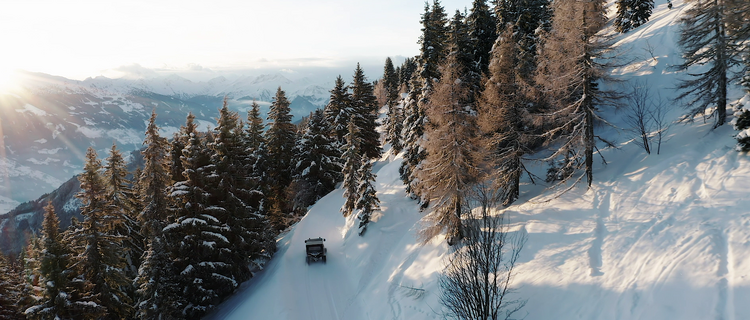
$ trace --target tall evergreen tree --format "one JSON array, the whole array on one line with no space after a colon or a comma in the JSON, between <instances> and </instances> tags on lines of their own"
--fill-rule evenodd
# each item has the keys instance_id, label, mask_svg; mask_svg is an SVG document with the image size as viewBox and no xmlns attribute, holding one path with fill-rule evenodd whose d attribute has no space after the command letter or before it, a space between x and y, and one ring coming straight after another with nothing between
<instances>
[{"instance_id":1,"label":"tall evergreen tree","mask_svg":"<svg viewBox=\"0 0 750 320\"><path fill-rule=\"evenodd\" d=\"M354 122L357 127L360 141L360 146L359 151L368 158L375 158L379 157L381 153L380 136L377 130L377 115L378 109L377 100L373 92L373 85L368 81L358 62L351 85L351 109L355 117Z\"/></svg>"},{"instance_id":2,"label":"tall evergreen tree","mask_svg":"<svg viewBox=\"0 0 750 320\"><path fill-rule=\"evenodd\" d=\"M615 28L618 32L625 33L646 23L649 19L652 13L654 6L653 0L616 0L617 10L617 14L614 22Z\"/></svg>"},{"instance_id":3,"label":"tall evergreen tree","mask_svg":"<svg viewBox=\"0 0 750 320\"><path fill-rule=\"evenodd\" d=\"M441 67L442 74L428 105L426 110L429 121L425 133L429 138L425 144L427 155L422 168L418 175L421 187L432 206L432 210L426 219L431 222L421 233L423 240L429 240L445 230L448 243L452 245L462 238L462 215L469 210L465 200L472 184L478 179L479 167L476 121L471 109L466 103L468 91L466 85L459 80L463 72L455 54L451 56Z\"/></svg>"},{"instance_id":4,"label":"tall evergreen tree","mask_svg":"<svg viewBox=\"0 0 750 320\"><path fill-rule=\"evenodd\" d=\"M130 283L124 272L125 266L125 260L123 256L123 236L114 233L114 227L119 221L108 205L106 185L101 175L102 165L93 148L89 147L87 151L84 171L79 177L81 191L76 196L82 203L81 214L84 218L82 223L65 235L65 241L69 243L74 253L73 260L75 277L73 281L77 291L74 303L82 308L81 312L86 317L112 319L118 319L129 317L132 311L131 300L123 290Z\"/></svg>"},{"instance_id":5,"label":"tall evergreen tree","mask_svg":"<svg viewBox=\"0 0 750 320\"><path fill-rule=\"evenodd\" d=\"M415 58L407 57L402 64L397 70L399 84L399 88L406 89L399 92L409 92L411 89L411 81L412 77L418 66Z\"/></svg>"},{"instance_id":6,"label":"tall evergreen tree","mask_svg":"<svg viewBox=\"0 0 750 320\"><path fill-rule=\"evenodd\" d=\"M358 234L361 236L365 233L367 227L370 222L373 211L380 210L380 201L377 196L375 188L373 184L375 182L376 176L372 171L372 163L366 159L359 169L357 173L359 184L357 188L357 194L359 197L356 203L356 207L359 211L358 217L360 221L358 228L359 230Z\"/></svg>"},{"instance_id":7,"label":"tall evergreen tree","mask_svg":"<svg viewBox=\"0 0 750 320\"><path fill-rule=\"evenodd\" d=\"M727 25L731 22L730 0L690 0L691 6L686 10L681 20L682 24L682 30L678 43L683 51L684 62L674 67L678 70L686 71L692 67L707 66L702 72L688 74L692 79L682 81L677 87L681 92L677 99L688 98L686 105L688 112L684 119L690 121L696 116L705 116L706 111L711 107L715 108L709 117L715 117L714 129L726 123L726 113L728 78L729 70L741 63L738 57L741 51L740 43L733 41L727 31Z\"/></svg>"},{"instance_id":8,"label":"tall evergreen tree","mask_svg":"<svg viewBox=\"0 0 750 320\"><path fill-rule=\"evenodd\" d=\"M340 159L341 153L334 139L329 136L330 128L321 109L319 109L311 113L307 127L304 131L295 148L295 165L294 172L295 195L294 204L300 208L305 208L313 204L319 199L333 190L341 179L342 164Z\"/></svg>"},{"instance_id":9,"label":"tall evergreen tree","mask_svg":"<svg viewBox=\"0 0 750 320\"><path fill-rule=\"evenodd\" d=\"M470 39L474 64L470 70L465 71L475 73L480 76L477 81L481 80L481 75L487 73L490 62L490 56L493 45L497 36L497 25L496 20L489 7L486 0L473 0L472 7L466 19L466 23L468 28L468 38Z\"/></svg>"},{"instance_id":10,"label":"tall evergreen tree","mask_svg":"<svg viewBox=\"0 0 750 320\"><path fill-rule=\"evenodd\" d=\"M19 303L22 298L22 281L20 276L16 271L12 269L10 264L4 254L0 253L0 319L14 320L16 319L21 320L26 318L19 308ZM30 314L29 318L33 318Z\"/></svg>"},{"instance_id":11,"label":"tall evergreen tree","mask_svg":"<svg viewBox=\"0 0 750 320\"><path fill-rule=\"evenodd\" d=\"M418 188L417 179L416 175L419 170L421 163L426 156L426 151L422 146L426 117L423 108L419 105L419 100L422 94L419 83L419 77L415 75L412 82L412 88L404 102L404 126L402 135L404 136L404 160L399 169L400 176L406 187L406 191L413 199L419 199L421 194Z\"/></svg>"},{"instance_id":12,"label":"tall evergreen tree","mask_svg":"<svg viewBox=\"0 0 750 320\"><path fill-rule=\"evenodd\" d=\"M40 272L42 277L46 280L44 286L44 292L42 299L38 300L34 306L27 309L25 313L30 319L71 319L76 316L69 312L72 306L70 299L69 284L69 280L70 272L68 268L70 253L62 242L62 238L59 228L59 222L53 206L50 201L45 208L44 219L42 225L42 236L43 248L40 259Z\"/></svg>"},{"instance_id":13,"label":"tall evergreen tree","mask_svg":"<svg viewBox=\"0 0 750 320\"><path fill-rule=\"evenodd\" d=\"M526 171L522 161L522 156L532 151L528 148L531 141L527 106L532 102L533 86L527 82L522 73L522 65L518 64L520 57L519 45L513 39L513 26L509 25L505 32L500 36L494 48L487 81L479 101L478 116L480 128L484 134L483 144L487 151L490 164L491 176L495 184L495 189L500 190L500 197L504 205L509 205L519 197L520 189L520 178Z\"/></svg>"},{"instance_id":14,"label":"tall evergreen tree","mask_svg":"<svg viewBox=\"0 0 750 320\"><path fill-rule=\"evenodd\" d=\"M439 0L433 0L432 8L428 3L425 3L425 9L420 22L422 25L422 34L419 39L420 49L420 53L417 57L418 69L417 71L422 82L421 85L423 94L428 94L432 89L434 82L438 80L440 76L439 65L445 60L448 35L447 15Z\"/></svg>"},{"instance_id":15,"label":"tall evergreen tree","mask_svg":"<svg viewBox=\"0 0 750 320\"><path fill-rule=\"evenodd\" d=\"M399 153L402 149L401 133L403 125L403 118L401 108L398 106L399 102L399 92L398 75L393 66L392 60L388 57L385 62L383 80L387 95L386 101L386 105L388 109L385 123L386 135L385 142L390 143L394 154Z\"/></svg>"},{"instance_id":16,"label":"tall evergreen tree","mask_svg":"<svg viewBox=\"0 0 750 320\"><path fill-rule=\"evenodd\" d=\"M163 228L163 236L168 247L172 253L171 269L175 272L176 284L180 287L179 297L175 302L180 312L180 318L191 319L198 319L217 304L224 297L235 290L239 284L233 275L232 260L234 253L228 238L224 235L228 230L224 229L220 217L227 215L227 210L222 207L210 205L210 192L207 178L215 173L207 149L193 131L183 153L183 162L185 181L178 182L173 186L171 196L176 198L175 221Z\"/></svg>"},{"instance_id":17,"label":"tall evergreen tree","mask_svg":"<svg viewBox=\"0 0 750 320\"><path fill-rule=\"evenodd\" d=\"M167 208L166 189L170 181L168 169L168 141L159 135L159 128L156 124L156 113L154 109L151 116L147 127L143 144L145 148L142 152L144 160L144 168L140 180L143 190L143 198L144 208L138 217L142 230L142 234L148 239L158 234L163 227L168 215Z\"/></svg>"},{"instance_id":18,"label":"tall evergreen tree","mask_svg":"<svg viewBox=\"0 0 750 320\"><path fill-rule=\"evenodd\" d=\"M222 254L229 259L232 274L235 280L242 282L251 277L249 266L251 257L257 257L264 249L266 254L270 254L270 249L275 248L273 239L275 234L271 232L266 217L259 213L263 195L255 190L256 185L250 178L247 150L243 140L243 130L238 114L229 110L226 101L220 111L220 116L217 122L215 140L209 146L211 150L211 175L215 181L209 181L210 187L214 190L208 190L212 195L208 204L224 209L217 212L215 216L225 228L222 228L223 233L232 245L232 249Z\"/></svg>"},{"instance_id":19,"label":"tall evergreen tree","mask_svg":"<svg viewBox=\"0 0 750 320\"><path fill-rule=\"evenodd\" d=\"M347 143L343 147L344 151L342 157L344 164L342 172L343 176L343 182L342 186L344 190L343 196L346 200L340 211L341 211L345 218L352 214L355 209L358 198L357 192L360 179L358 175L363 159L358 149L360 144L357 132L357 128L352 118L349 123L346 139Z\"/></svg>"},{"instance_id":20,"label":"tall evergreen tree","mask_svg":"<svg viewBox=\"0 0 750 320\"><path fill-rule=\"evenodd\" d=\"M331 93L329 101L325 108L325 116L332 129L332 131L340 145L344 145L346 142L345 137L347 133L349 121L353 112L351 108L351 97L348 86L347 87L343 79L339 74L335 81L335 87L329 92Z\"/></svg>"},{"instance_id":21,"label":"tall evergreen tree","mask_svg":"<svg viewBox=\"0 0 750 320\"><path fill-rule=\"evenodd\" d=\"M125 161L120 151L118 151L114 143L110 151L110 156L106 159L107 163L104 167L104 178L106 186L105 197L107 201L107 205L113 217L113 234L117 236L121 236L123 240L123 252L126 264L125 273L128 279L129 284L125 290L129 297L134 298L136 289L133 285L133 281L136 277L141 263L141 258L144 251L144 238L140 233L140 225L137 220L137 216L135 200L132 190L126 178L128 174Z\"/></svg>"},{"instance_id":22,"label":"tall evergreen tree","mask_svg":"<svg viewBox=\"0 0 750 320\"><path fill-rule=\"evenodd\" d=\"M169 170L172 183L186 180L183 174L184 169L180 160L184 148L189 137L187 132L191 132L196 131L197 125L194 121L195 117L192 112L189 112L187 116L186 124L180 127L180 131L174 134L174 137L171 143L170 153Z\"/></svg>"},{"instance_id":23,"label":"tall evergreen tree","mask_svg":"<svg viewBox=\"0 0 750 320\"><path fill-rule=\"evenodd\" d=\"M268 177L269 193L266 198L270 202L269 207L271 216L270 219L275 228L282 230L286 227L286 224L284 216L288 210L285 191L291 182L291 163L296 135L296 130L295 125L291 123L292 116L290 113L290 102L286 97L284 91L279 87L270 108L265 136L267 142L268 172Z\"/></svg>"},{"instance_id":24,"label":"tall evergreen tree","mask_svg":"<svg viewBox=\"0 0 750 320\"><path fill-rule=\"evenodd\" d=\"M519 44L520 54L520 58L519 62L522 66L523 74L525 78L532 79L537 63L538 44L540 43L540 35L550 31L552 22L552 9L550 0L495 0L495 14L497 21L497 35L501 34L506 30L508 25L514 25L514 39Z\"/></svg>"},{"instance_id":25,"label":"tall evergreen tree","mask_svg":"<svg viewBox=\"0 0 750 320\"><path fill-rule=\"evenodd\" d=\"M599 0L593 1L562 0L554 3L555 14L553 21L553 30L545 40L537 82L544 87L544 93L555 110L547 116L557 125L552 129L548 130L543 136L551 140L556 137L559 142L558 148L548 159L568 156L571 160L558 169L564 173L561 183L567 181L574 170L584 168L584 173L576 179L576 183L585 177L589 188L593 180L593 158L597 139L604 141L593 134L597 120L606 123L597 113L601 106L612 105L617 96L614 92L599 90L599 82L606 79L606 54L609 49L609 42L597 36L597 32L603 27L606 20L603 12L603 2Z\"/></svg>"},{"instance_id":26,"label":"tall evergreen tree","mask_svg":"<svg viewBox=\"0 0 750 320\"><path fill-rule=\"evenodd\" d=\"M263 120L260 114L260 108L259 104L255 101L252 102L251 108L248 112L247 121L246 137L247 141L246 145L248 149L246 151L247 153L252 154L256 152L265 141L263 135L264 131L264 127Z\"/></svg>"}]
</instances>

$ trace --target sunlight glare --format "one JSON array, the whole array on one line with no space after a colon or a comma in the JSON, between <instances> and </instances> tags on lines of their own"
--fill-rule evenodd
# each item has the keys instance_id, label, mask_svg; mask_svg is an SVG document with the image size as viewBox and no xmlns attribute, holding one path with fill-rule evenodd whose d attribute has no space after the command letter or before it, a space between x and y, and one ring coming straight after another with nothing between
<instances>
[{"instance_id":1,"label":"sunlight glare","mask_svg":"<svg viewBox=\"0 0 750 320\"><path fill-rule=\"evenodd\" d=\"M8 93L14 90L16 86L17 82L17 72L9 68L0 67L0 93Z\"/></svg>"}]
</instances>

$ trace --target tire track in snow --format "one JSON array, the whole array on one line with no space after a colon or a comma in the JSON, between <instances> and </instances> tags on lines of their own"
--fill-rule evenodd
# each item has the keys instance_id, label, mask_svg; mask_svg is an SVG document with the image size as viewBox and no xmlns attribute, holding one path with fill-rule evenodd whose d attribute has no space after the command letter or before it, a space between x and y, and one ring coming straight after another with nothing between
<instances>
[{"instance_id":1,"label":"tire track in snow","mask_svg":"<svg viewBox=\"0 0 750 320\"><path fill-rule=\"evenodd\" d=\"M601 191L597 191L595 198L596 203L594 205L598 210L596 221L596 226L594 232L594 239L590 248L588 251L590 268L591 270L590 276L599 276L603 275L601 269L603 265L602 256L602 249L604 238L606 231L606 227L604 224L604 219L609 216L611 197L611 192Z\"/></svg>"},{"instance_id":2,"label":"tire track in snow","mask_svg":"<svg viewBox=\"0 0 750 320\"><path fill-rule=\"evenodd\" d=\"M729 296L728 269L728 242L727 237L724 231L717 229L713 230L713 231L712 237L714 248L714 253L717 255L719 259L717 267L717 273L718 281L717 285L718 295L717 304L715 310L717 320L727 320L727 307Z\"/></svg>"}]
</instances>

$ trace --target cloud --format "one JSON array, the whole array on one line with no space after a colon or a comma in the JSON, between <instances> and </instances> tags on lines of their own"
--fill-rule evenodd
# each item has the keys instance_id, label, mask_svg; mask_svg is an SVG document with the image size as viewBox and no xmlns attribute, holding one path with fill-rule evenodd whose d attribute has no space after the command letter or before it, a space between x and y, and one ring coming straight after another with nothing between
<instances>
[{"instance_id":1,"label":"cloud","mask_svg":"<svg viewBox=\"0 0 750 320\"><path fill-rule=\"evenodd\" d=\"M124 65L110 70L105 70L105 76L115 78L141 79L146 78L151 78L159 76L155 70L144 67L139 64L136 63L128 65Z\"/></svg>"}]
</instances>

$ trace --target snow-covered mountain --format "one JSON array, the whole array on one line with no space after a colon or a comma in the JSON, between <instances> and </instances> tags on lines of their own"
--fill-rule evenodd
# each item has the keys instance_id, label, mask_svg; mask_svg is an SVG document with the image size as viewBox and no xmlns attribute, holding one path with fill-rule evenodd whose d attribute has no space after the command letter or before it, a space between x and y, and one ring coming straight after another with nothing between
<instances>
[{"instance_id":1,"label":"snow-covered mountain","mask_svg":"<svg viewBox=\"0 0 750 320\"><path fill-rule=\"evenodd\" d=\"M0 213L5 213L22 202L34 199L56 188L73 175L81 171L86 148L93 146L99 153L100 158L107 157L106 151L115 141L126 152L141 146L145 126L153 109L158 113L157 121L165 137L169 137L184 123L187 112L193 112L203 129L214 124L224 97L229 97L229 106L244 115L254 99L261 105L261 112L266 113L278 87L283 88L292 104L292 113L297 120L326 103L328 98L328 84L332 79L302 79L293 81L279 73L256 76L236 76L232 79L222 76L207 81L195 82L174 74L162 77L141 78L137 79L96 77L80 81L38 73L18 72L16 89L0 93L0 126L3 136L0 153Z\"/></svg>"},{"instance_id":2,"label":"snow-covered mountain","mask_svg":"<svg viewBox=\"0 0 750 320\"><path fill-rule=\"evenodd\" d=\"M673 123L659 153L648 154L633 142L622 118L623 110L602 110L607 120L621 128L600 127L598 134L617 142L618 148L601 149L606 163L595 163L594 182L589 190L584 183L559 197L542 182L536 186L526 181L519 201L501 211L510 217L510 232L528 235L517 266L512 299L528 300L526 305L514 318L535 319L750 319L750 286L750 215L745 207L750 205L750 157L735 150L734 130L728 124L712 131L710 123ZM416 236L422 216L417 203L407 198L397 172L402 158L386 155L375 164L376 186L382 209L363 237L357 236L354 221L344 219L338 211L344 201L341 190L334 191L309 209L308 215L278 241L279 251L263 271L242 286L238 293L220 306L207 319L443 319L438 280L450 251L442 237L421 245ZM680 12L686 8L682 1L674 1L670 11L666 1L657 0L652 21L624 35L619 35L617 46L635 61L614 72L622 80L646 80L652 91L667 99L673 96L676 80L684 75L671 72L667 67L681 61L675 43ZM327 264L305 264L304 239L321 236L327 239ZM668 119L676 121L684 111L675 103ZM544 176L545 165L528 163L534 172ZM731 101L738 102L743 92L734 90Z\"/></svg>"}]
</instances>

